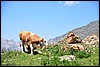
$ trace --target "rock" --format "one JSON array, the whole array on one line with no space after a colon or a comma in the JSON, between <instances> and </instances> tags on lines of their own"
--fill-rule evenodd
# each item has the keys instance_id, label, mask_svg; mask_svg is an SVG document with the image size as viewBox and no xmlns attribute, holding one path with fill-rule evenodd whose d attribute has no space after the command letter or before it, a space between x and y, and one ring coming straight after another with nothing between
<instances>
[{"instance_id":1,"label":"rock","mask_svg":"<svg viewBox=\"0 0 100 67\"><path fill-rule=\"evenodd\" d=\"M87 45L92 45L100 43L99 42L99 38L94 34L90 35L92 36L87 36L86 39L85 37L83 41L82 39L82 43L86 44Z\"/></svg>"},{"instance_id":2,"label":"rock","mask_svg":"<svg viewBox=\"0 0 100 67\"><path fill-rule=\"evenodd\" d=\"M76 44L69 44L72 49L77 50L85 50L85 49L82 45Z\"/></svg>"},{"instance_id":3,"label":"rock","mask_svg":"<svg viewBox=\"0 0 100 67\"><path fill-rule=\"evenodd\" d=\"M59 57L60 59L60 61L66 60L71 61L71 60L75 60L75 56L73 55L67 55Z\"/></svg>"},{"instance_id":4,"label":"rock","mask_svg":"<svg viewBox=\"0 0 100 67\"><path fill-rule=\"evenodd\" d=\"M68 46L65 46L61 47L61 49L65 52L68 48Z\"/></svg>"},{"instance_id":5,"label":"rock","mask_svg":"<svg viewBox=\"0 0 100 67\"><path fill-rule=\"evenodd\" d=\"M82 41L82 40L79 36L74 34L73 32L69 32L67 36L66 35L66 40L68 44L77 43L81 43Z\"/></svg>"},{"instance_id":6,"label":"rock","mask_svg":"<svg viewBox=\"0 0 100 67\"><path fill-rule=\"evenodd\" d=\"M75 36L73 36L68 38L67 39L67 43L70 44L75 43L76 39Z\"/></svg>"}]
</instances>

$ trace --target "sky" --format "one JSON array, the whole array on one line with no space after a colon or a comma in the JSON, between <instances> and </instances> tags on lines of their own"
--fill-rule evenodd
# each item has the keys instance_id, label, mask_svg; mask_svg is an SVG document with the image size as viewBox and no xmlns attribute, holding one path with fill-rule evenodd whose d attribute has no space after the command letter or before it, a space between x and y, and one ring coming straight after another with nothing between
<instances>
[{"instance_id":1,"label":"sky","mask_svg":"<svg viewBox=\"0 0 100 67\"><path fill-rule=\"evenodd\" d=\"M1 1L1 37L4 38L9 39L13 39L13 40L18 42L20 41L19 36L19 32L23 30L29 31L37 34L38 36L43 37L48 41L49 39L54 38L58 36L62 35L66 33L68 33L68 31L70 31L76 28L86 25L91 22L97 20L99 20L99 1Z\"/></svg>"}]
</instances>

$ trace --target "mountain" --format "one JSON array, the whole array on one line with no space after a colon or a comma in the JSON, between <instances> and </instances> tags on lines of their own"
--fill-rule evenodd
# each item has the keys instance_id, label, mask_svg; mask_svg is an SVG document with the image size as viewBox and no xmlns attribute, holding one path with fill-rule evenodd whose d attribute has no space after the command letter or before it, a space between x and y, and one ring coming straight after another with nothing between
<instances>
[{"instance_id":1,"label":"mountain","mask_svg":"<svg viewBox=\"0 0 100 67\"><path fill-rule=\"evenodd\" d=\"M1 52L4 51L8 52L6 51L11 50L9 51L14 50L20 51L20 44L19 46L20 42L16 42L12 39L10 40L3 38L1 38Z\"/></svg>"},{"instance_id":2,"label":"mountain","mask_svg":"<svg viewBox=\"0 0 100 67\"><path fill-rule=\"evenodd\" d=\"M87 36L94 34L96 34L99 38L99 20L95 21L93 21L86 25L75 29L70 31L74 32L76 35L77 35L81 37L83 39ZM48 41L49 44L54 44L61 40L61 39L65 38L65 36L69 33L65 33L65 34L59 36L51 39L49 40Z\"/></svg>"}]
</instances>

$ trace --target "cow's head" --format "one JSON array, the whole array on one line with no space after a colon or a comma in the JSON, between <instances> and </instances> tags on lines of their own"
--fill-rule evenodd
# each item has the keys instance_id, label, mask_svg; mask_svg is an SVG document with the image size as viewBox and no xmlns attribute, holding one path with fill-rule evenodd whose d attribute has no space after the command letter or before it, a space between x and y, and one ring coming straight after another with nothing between
<instances>
[{"instance_id":1,"label":"cow's head","mask_svg":"<svg viewBox=\"0 0 100 67\"><path fill-rule=\"evenodd\" d=\"M45 38L43 37L42 36L40 44L47 46L48 44Z\"/></svg>"}]
</instances>

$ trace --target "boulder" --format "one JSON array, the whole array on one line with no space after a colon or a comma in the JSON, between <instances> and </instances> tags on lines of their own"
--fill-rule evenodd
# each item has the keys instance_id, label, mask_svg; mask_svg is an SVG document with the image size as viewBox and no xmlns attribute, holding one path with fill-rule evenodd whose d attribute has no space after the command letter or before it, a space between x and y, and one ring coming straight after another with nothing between
<instances>
[{"instance_id":1,"label":"boulder","mask_svg":"<svg viewBox=\"0 0 100 67\"><path fill-rule=\"evenodd\" d=\"M59 57L60 59L60 61L66 60L71 61L71 60L75 60L75 56L73 55L66 55Z\"/></svg>"},{"instance_id":2,"label":"boulder","mask_svg":"<svg viewBox=\"0 0 100 67\"><path fill-rule=\"evenodd\" d=\"M82 40L79 36L74 34L73 32L69 32L65 39L66 39L67 43L67 44L80 43L82 42Z\"/></svg>"},{"instance_id":3,"label":"boulder","mask_svg":"<svg viewBox=\"0 0 100 67\"><path fill-rule=\"evenodd\" d=\"M85 49L82 45L78 44L69 44L72 49L77 50L85 50Z\"/></svg>"},{"instance_id":4,"label":"boulder","mask_svg":"<svg viewBox=\"0 0 100 67\"><path fill-rule=\"evenodd\" d=\"M90 35L92 36L87 36L86 39L85 37L83 41L82 39L82 43L86 44L87 45L92 45L100 43L99 42L99 38L94 34Z\"/></svg>"},{"instance_id":5,"label":"boulder","mask_svg":"<svg viewBox=\"0 0 100 67\"><path fill-rule=\"evenodd\" d=\"M68 48L68 46L65 46L61 47L61 49L65 52Z\"/></svg>"}]
</instances>

